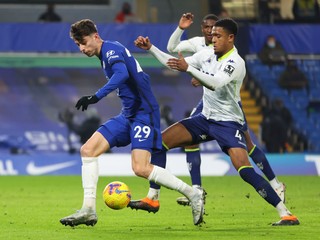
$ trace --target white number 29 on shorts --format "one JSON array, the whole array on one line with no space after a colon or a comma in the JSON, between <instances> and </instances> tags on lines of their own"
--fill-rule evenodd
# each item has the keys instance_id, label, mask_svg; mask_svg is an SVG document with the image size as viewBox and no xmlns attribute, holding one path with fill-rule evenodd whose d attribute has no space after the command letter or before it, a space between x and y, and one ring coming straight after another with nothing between
<instances>
[{"instance_id":1,"label":"white number 29 on shorts","mask_svg":"<svg viewBox=\"0 0 320 240\"><path fill-rule=\"evenodd\" d=\"M141 127L142 126L136 126L134 129L135 133L136 132L134 136L134 138L139 138L137 139L144 138L146 138L144 139L148 138L151 132L151 130L149 126L145 126Z\"/></svg>"}]
</instances>

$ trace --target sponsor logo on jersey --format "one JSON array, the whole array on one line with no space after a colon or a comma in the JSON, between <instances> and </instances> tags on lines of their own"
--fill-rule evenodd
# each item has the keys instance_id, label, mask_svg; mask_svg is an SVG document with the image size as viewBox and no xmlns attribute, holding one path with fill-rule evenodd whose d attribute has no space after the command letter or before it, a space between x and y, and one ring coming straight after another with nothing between
<instances>
[{"instance_id":1,"label":"sponsor logo on jersey","mask_svg":"<svg viewBox=\"0 0 320 240\"><path fill-rule=\"evenodd\" d=\"M113 55L115 56L110 56L108 59L109 62L111 60L109 59L118 58L119 58L119 55Z\"/></svg>"},{"instance_id":2,"label":"sponsor logo on jersey","mask_svg":"<svg viewBox=\"0 0 320 240\"><path fill-rule=\"evenodd\" d=\"M108 58L114 54L116 52L113 50L109 50L106 54L106 58Z\"/></svg>"},{"instance_id":3,"label":"sponsor logo on jersey","mask_svg":"<svg viewBox=\"0 0 320 240\"><path fill-rule=\"evenodd\" d=\"M114 56L110 56L108 59L108 64L110 64L110 61L114 58L119 58L119 55L112 55Z\"/></svg>"},{"instance_id":4,"label":"sponsor logo on jersey","mask_svg":"<svg viewBox=\"0 0 320 240\"><path fill-rule=\"evenodd\" d=\"M232 65L227 65L225 66L223 71L230 76L231 76L235 69Z\"/></svg>"}]
</instances>

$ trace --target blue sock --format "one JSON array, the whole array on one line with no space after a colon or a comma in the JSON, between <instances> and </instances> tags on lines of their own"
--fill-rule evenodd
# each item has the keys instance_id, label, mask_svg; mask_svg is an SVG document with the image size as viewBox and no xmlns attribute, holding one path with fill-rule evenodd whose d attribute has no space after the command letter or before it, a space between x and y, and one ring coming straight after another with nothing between
<instances>
[{"instance_id":1,"label":"blue sock","mask_svg":"<svg viewBox=\"0 0 320 240\"><path fill-rule=\"evenodd\" d=\"M200 149L198 148L194 148L196 149L185 149L186 154L186 158L188 166L188 169L191 177L192 185L197 185L201 186L201 173L200 168L201 164Z\"/></svg>"},{"instance_id":2,"label":"blue sock","mask_svg":"<svg viewBox=\"0 0 320 240\"><path fill-rule=\"evenodd\" d=\"M267 202L275 207L276 207L281 200L279 197L268 182L261 176L254 171L253 167L249 166L251 167L243 167L238 170L239 173L242 179L254 187L261 197L263 197Z\"/></svg>"},{"instance_id":3,"label":"blue sock","mask_svg":"<svg viewBox=\"0 0 320 240\"><path fill-rule=\"evenodd\" d=\"M275 175L264 153L260 148L255 145L251 151L250 150L249 155L257 166L262 171L269 181L275 178Z\"/></svg>"},{"instance_id":4,"label":"blue sock","mask_svg":"<svg viewBox=\"0 0 320 240\"><path fill-rule=\"evenodd\" d=\"M151 164L164 168L166 168L166 155L167 149L162 144L162 149L159 151L152 153L151 160ZM151 181L150 182L150 188L159 189L160 189L160 185L157 184Z\"/></svg>"}]
</instances>

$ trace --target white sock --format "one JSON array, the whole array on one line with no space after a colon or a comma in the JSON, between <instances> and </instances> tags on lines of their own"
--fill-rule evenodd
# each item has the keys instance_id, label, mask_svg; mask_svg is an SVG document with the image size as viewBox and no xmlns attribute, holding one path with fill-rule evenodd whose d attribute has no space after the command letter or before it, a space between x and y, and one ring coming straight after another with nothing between
<instances>
[{"instance_id":1,"label":"white sock","mask_svg":"<svg viewBox=\"0 0 320 240\"><path fill-rule=\"evenodd\" d=\"M281 185L277 178L275 176L275 178L269 181L269 182L273 189L279 188Z\"/></svg>"},{"instance_id":2,"label":"white sock","mask_svg":"<svg viewBox=\"0 0 320 240\"><path fill-rule=\"evenodd\" d=\"M84 209L88 209L89 208L94 210L95 212L96 206L96 192L99 174L98 167L98 158L96 157L82 157L82 183L84 191L84 196L82 208Z\"/></svg>"},{"instance_id":3,"label":"white sock","mask_svg":"<svg viewBox=\"0 0 320 240\"><path fill-rule=\"evenodd\" d=\"M148 180L153 181L158 184L173 190L175 190L181 193L187 197L188 199L192 199L192 198L195 194L194 189L190 186L181 180L176 177L167 170L163 168L156 166L154 166L154 167L148 178Z\"/></svg>"},{"instance_id":4,"label":"white sock","mask_svg":"<svg viewBox=\"0 0 320 240\"><path fill-rule=\"evenodd\" d=\"M280 217L289 216L287 215L292 215L291 213L286 207L282 201L280 201L276 207L276 208L278 212Z\"/></svg>"},{"instance_id":5,"label":"white sock","mask_svg":"<svg viewBox=\"0 0 320 240\"><path fill-rule=\"evenodd\" d=\"M160 189L149 188L148 194L147 197L152 200L159 200L160 190Z\"/></svg>"}]
</instances>

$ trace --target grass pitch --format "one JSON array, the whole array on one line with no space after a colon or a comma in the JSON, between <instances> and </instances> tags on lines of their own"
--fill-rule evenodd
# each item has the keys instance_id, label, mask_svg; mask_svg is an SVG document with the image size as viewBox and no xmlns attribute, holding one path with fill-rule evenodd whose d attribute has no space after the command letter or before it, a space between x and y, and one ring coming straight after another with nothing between
<instances>
[{"instance_id":1,"label":"grass pitch","mask_svg":"<svg viewBox=\"0 0 320 240\"><path fill-rule=\"evenodd\" d=\"M146 195L148 188L148 181L137 177L100 177L97 198L97 205L98 223L94 227L88 226L66 227L60 224L59 219L74 212L82 206L82 185L80 176L41 176L37 177L25 176L0 177L0 239L14 240L19 239L71 239L137 239L142 240L167 239L187 240L204 239L230 239L234 240L253 239L278 239L285 240L320 239L319 215L320 209L320 179L316 176L280 176L280 180L285 182L287 186L287 207L299 218L301 226L271 227L271 223L279 220L276 210L268 204L255 192L253 188L241 180L239 176L211 177L203 177L203 185L207 192L205 224L200 227L193 225L191 208L177 205L175 199L181 195L174 191L162 188L161 195L161 207L159 212L155 214L142 211L137 211L126 208L122 210L113 210L106 207L102 199L102 192L106 184L115 180L123 181L130 187L133 199L139 199ZM189 183L191 178L183 177L182 179Z\"/></svg>"}]
</instances>

